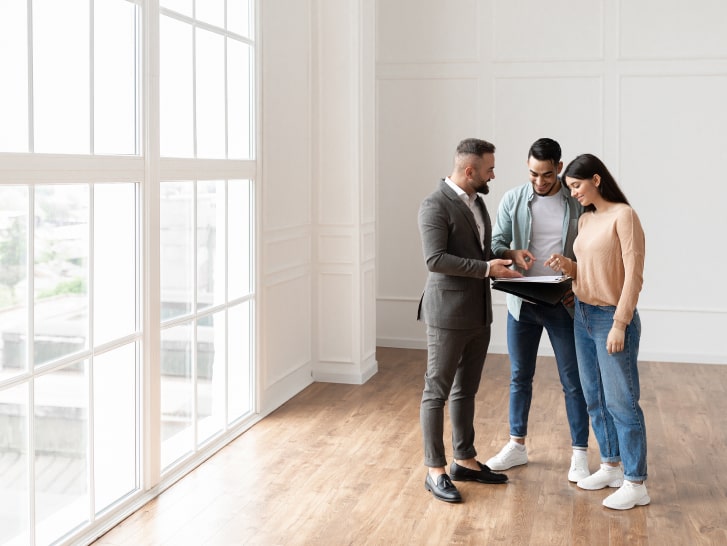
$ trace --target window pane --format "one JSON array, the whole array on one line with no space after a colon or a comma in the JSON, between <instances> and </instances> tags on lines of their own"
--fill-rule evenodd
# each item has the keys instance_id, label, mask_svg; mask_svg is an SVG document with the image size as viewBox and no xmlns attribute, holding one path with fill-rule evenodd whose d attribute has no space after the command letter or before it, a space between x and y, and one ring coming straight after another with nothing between
<instances>
[{"instance_id":1,"label":"window pane","mask_svg":"<svg viewBox=\"0 0 727 546\"><path fill-rule=\"evenodd\" d=\"M28 152L28 82L27 15L26 0L3 0L0 4L0 72L3 76L0 90L0 152Z\"/></svg>"},{"instance_id":2,"label":"window pane","mask_svg":"<svg viewBox=\"0 0 727 546\"><path fill-rule=\"evenodd\" d=\"M138 400L137 385L137 348L135 344L130 344L94 358L93 369L94 415L94 469L96 513L137 488L137 450L138 446L136 429Z\"/></svg>"},{"instance_id":3,"label":"window pane","mask_svg":"<svg viewBox=\"0 0 727 546\"><path fill-rule=\"evenodd\" d=\"M192 330L189 324L164 329L161 333L161 427L162 442L161 451L161 465L163 470L186 454L193 450L193 420L194 392L192 380Z\"/></svg>"},{"instance_id":4,"label":"window pane","mask_svg":"<svg viewBox=\"0 0 727 546\"><path fill-rule=\"evenodd\" d=\"M197 393L198 443L202 443L223 430L225 422L225 374L226 344L225 315L224 311L197 320Z\"/></svg>"},{"instance_id":5,"label":"window pane","mask_svg":"<svg viewBox=\"0 0 727 546\"><path fill-rule=\"evenodd\" d=\"M252 29L251 8L252 0L227 0L227 29L233 32L246 37L252 37L253 34Z\"/></svg>"},{"instance_id":6,"label":"window pane","mask_svg":"<svg viewBox=\"0 0 727 546\"><path fill-rule=\"evenodd\" d=\"M69 0L62 2L55 0L33 0L33 83L35 138L34 152L88 154L90 150L89 31L89 0Z\"/></svg>"},{"instance_id":7,"label":"window pane","mask_svg":"<svg viewBox=\"0 0 727 546\"><path fill-rule=\"evenodd\" d=\"M251 317L252 305L249 301L228 309L228 316L228 423L232 423L239 418L252 412L252 385L251 381L252 371L252 347L253 333Z\"/></svg>"},{"instance_id":8,"label":"window pane","mask_svg":"<svg viewBox=\"0 0 727 546\"><path fill-rule=\"evenodd\" d=\"M224 23L225 11L224 4L225 0L197 0L195 7L195 15L196 19L224 29Z\"/></svg>"},{"instance_id":9,"label":"window pane","mask_svg":"<svg viewBox=\"0 0 727 546\"><path fill-rule=\"evenodd\" d=\"M119 183L117 184L98 184L94 186L94 249L93 256L94 278L94 345L99 345L120 337L134 333L136 329L137 283L137 218L136 183Z\"/></svg>"},{"instance_id":10,"label":"window pane","mask_svg":"<svg viewBox=\"0 0 727 546\"><path fill-rule=\"evenodd\" d=\"M125 0L94 2L94 152L98 154L137 154L136 141L137 114L136 109L136 73L135 50L136 34L135 24L136 6Z\"/></svg>"},{"instance_id":11,"label":"window pane","mask_svg":"<svg viewBox=\"0 0 727 546\"><path fill-rule=\"evenodd\" d=\"M229 237L227 257L228 261L228 301L250 294L252 286L251 266L252 250L252 224L253 220L251 194L251 182L246 180L231 180L228 184L228 207Z\"/></svg>"},{"instance_id":12,"label":"window pane","mask_svg":"<svg viewBox=\"0 0 727 546\"><path fill-rule=\"evenodd\" d=\"M228 157L232 159L251 159L253 154L252 147L253 126L252 109L252 83L253 79L252 66L252 50L248 45L228 38L227 84L228 88Z\"/></svg>"},{"instance_id":13,"label":"window pane","mask_svg":"<svg viewBox=\"0 0 727 546\"><path fill-rule=\"evenodd\" d=\"M162 15L160 19L160 148L162 156L173 157L194 157L193 127L193 121L192 26Z\"/></svg>"},{"instance_id":14,"label":"window pane","mask_svg":"<svg viewBox=\"0 0 727 546\"><path fill-rule=\"evenodd\" d=\"M0 391L0 544L28 544L29 508L28 479L28 383L23 385Z\"/></svg>"},{"instance_id":15,"label":"window pane","mask_svg":"<svg viewBox=\"0 0 727 546\"><path fill-rule=\"evenodd\" d=\"M35 506L37 543L46 544L56 541L60 536L88 520L87 450L88 400L88 384L86 374L87 363L83 361L37 378L34 383L35 408L34 415L36 501Z\"/></svg>"},{"instance_id":16,"label":"window pane","mask_svg":"<svg viewBox=\"0 0 727 546\"><path fill-rule=\"evenodd\" d=\"M28 189L24 187L0 186L0 336L0 379L23 372L27 366L27 345L28 311L27 303L28 277L27 251L28 247Z\"/></svg>"},{"instance_id":17,"label":"window pane","mask_svg":"<svg viewBox=\"0 0 727 546\"><path fill-rule=\"evenodd\" d=\"M86 348L88 327L88 279L89 185L53 185L37 187L35 197L35 269L34 273L35 313L34 362L39 364L56 359Z\"/></svg>"},{"instance_id":18,"label":"window pane","mask_svg":"<svg viewBox=\"0 0 727 546\"><path fill-rule=\"evenodd\" d=\"M160 210L160 256L161 316L163 320L189 313L192 309L194 258L193 237L194 233L193 212L193 184L189 182L165 182L161 184Z\"/></svg>"},{"instance_id":19,"label":"window pane","mask_svg":"<svg viewBox=\"0 0 727 546\"><path fill-rule=\"evenodd\" d=\"M225 186L224 181L200 181L197 185L197 303L198 309L203 309L212 305L217 305L225 302L225 225Z\"/></svg>"},{"instance_id":20,"label":"window pane","mask_svg":"<svg viewBox=\"0 0 727 546\"><path fill-rule=\"evenodd\" d=\"M224 37L198 28L196 38L196 78L197 122L196 126L197 134L197 157L214 158L224 158L226 154L225 149L225 88Z\"/></svg>"}]
</instances>

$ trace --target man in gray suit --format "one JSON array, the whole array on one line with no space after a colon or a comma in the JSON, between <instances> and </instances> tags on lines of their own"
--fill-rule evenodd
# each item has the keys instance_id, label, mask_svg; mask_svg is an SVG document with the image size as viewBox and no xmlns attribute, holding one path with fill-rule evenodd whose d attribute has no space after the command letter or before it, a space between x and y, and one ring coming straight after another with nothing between
<instances>
[{"instance_id":1,"label":"man in gray suit","mask_svg":"<svg viewBox=\"0 0 727 546\"><path fill-rule=\"evenodd\" d=\"M483 483L505 483L506 475L493 473L487 466L476 460L474 421L475 398L489 344L492 318L490 277L521 277L520 273L510 269L511 259L494 259L491 250L491 222L484 202L478 195L489 193L488 182L494 178L494 145L483 140L470 138L459 143L456 150L452 175L439 182L439 187L422 202L418 217L424 257L429 273L427 283L420 302L418 318L427 324L428 358L420 414L424 446L424 463L428 468L424 486L435 498L447 502L461 502L461 496L451 480L477 481ZM452 427L453 461L447 476L443 436L444 404L448 400Z\"/></svg>"}]
</instances>

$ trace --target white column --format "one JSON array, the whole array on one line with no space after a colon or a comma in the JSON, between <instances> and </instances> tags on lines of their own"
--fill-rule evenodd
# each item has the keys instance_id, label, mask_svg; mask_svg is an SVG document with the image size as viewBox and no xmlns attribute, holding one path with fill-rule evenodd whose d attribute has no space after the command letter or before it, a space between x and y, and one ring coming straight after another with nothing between
<instances>
[{"instance_id":1,"label":"white column","mask_svg":"<svg viewBox=\"0 0 727 546\"><path fill-rule=\"evenodd\" d=\"M374 50L374 3L363 0L318 0L316 4L314 43L314 151L315 201L313 205L315 230L314 247L316 310L317 338L314 342L317 358L313 365L314 380L361 384L377 372L375 349L375 241Z\"/></svg>"}]
</instances>

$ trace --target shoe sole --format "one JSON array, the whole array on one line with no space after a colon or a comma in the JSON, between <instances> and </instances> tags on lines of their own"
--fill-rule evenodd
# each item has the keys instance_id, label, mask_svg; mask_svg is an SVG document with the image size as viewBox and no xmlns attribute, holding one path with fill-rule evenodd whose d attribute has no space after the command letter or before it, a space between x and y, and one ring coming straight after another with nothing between
<instances>
[{"instance_id":1,"label":"shoe sole","mask_svg":"<svg viewBox=\"0 0 727 546\"><path fill-rule=\"evenodd\" d=\"M616 480L599 487L586 487L578 483L576 484L579 488L592 491L599 490L609 487L610 488L620 488L623 484L623 479L619 480Z\"/></svg>"},{"instance_id":2,"label":"shoe sole","mask_svg":"<svg viewBox=\"0 0 727 546\"><path fill-rule=\"evenodd\" d=\"M452 503L461 503L462 499L461 498L457 499L450 499L437 495L429 486L425 484L425 490L431 492L433 497L438 500L445 502Z\"/></svg>"},{"instance_id":3,"label":"shoe sole","mask_svg":"<svg viewBox=\"0 0 727 546\"><path fill-rule=\"evenodd\" d=\"M503 479L493 480L484 480L466 477L456 477L450 473L450 477L452 481L468 481L486 484L500 484L507 483L508 479L507 478Z\"/></svg>"},{"instance_id":4,"label":"shoe sole","mask_svg":"<svg viewBox=\"0 0 727 546\"><path fill-rule=\"evenodd\" d=\"M610 509L619 510L626 510L634 508L636 506L644 506L650 504L650 497L647 495L636 501L632 504L628 505L614 506L608 506L604 501L603 506Z\"/></svg>"},{"instance_id":5,"label":"shoe sole","mask_svg":"<svg viewBox=\"0 0 727 546\"><path fill-rule=\"evenodd\" d=\"M525 465L529 462L527 460L524 462L520 463L516 463L508 466L504 466L495 464L491 464L491 461L488 461L485 463L491 470L496 471L503 471L508 470L517 466L521 466Z\"/></svg>"},{"instance_id":6,"label":"shoe sole","mask_svg":"<svg viewBox=\"0 0 727 546\"><path fill-rule=\"evenodd\" d=\"M571 478L570 474L568 477L568 481L572 483L576 483L584 479L589 476L591 475L589 473L587 476L572 478Z\"/></svg>"}]
</instances>

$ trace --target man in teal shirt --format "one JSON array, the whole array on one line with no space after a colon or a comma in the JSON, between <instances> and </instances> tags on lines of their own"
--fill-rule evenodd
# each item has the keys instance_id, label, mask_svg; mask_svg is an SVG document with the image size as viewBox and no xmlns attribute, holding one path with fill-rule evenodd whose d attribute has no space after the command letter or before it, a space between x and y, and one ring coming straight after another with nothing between
<instances>
[{"instance_id":1,"label":"man in teal shirt","mask_svg":"<svg viewBox=\"0 0 727 546\"><path fill-rule=\"evenodd\" d=\"M575 347L572 309L563 304L552 307L530 303L507 293L508 318L507 323L507 340L511 366L510 400L509 404L510 440L504 448L485 463L493 470L501 471L529 462L525 442L538 349L543 329L547 331L556 360L560 379L565 397L565 406L571 434L573 453L567 479L573 483L590 475L586 455L589 430L589 420L578 371ZM527 156L530 182L510 190L504 196L499 206L492 238L492 252L498 258L511 259L518 270L526 276L553 275L552 269L543 265L550 255L556 253L575 259L572 246L577 233L578 223L582 208L558 178L562 166L560 145L553 139L541 138L532 145Z\"/></svg>"}]
</instances>

